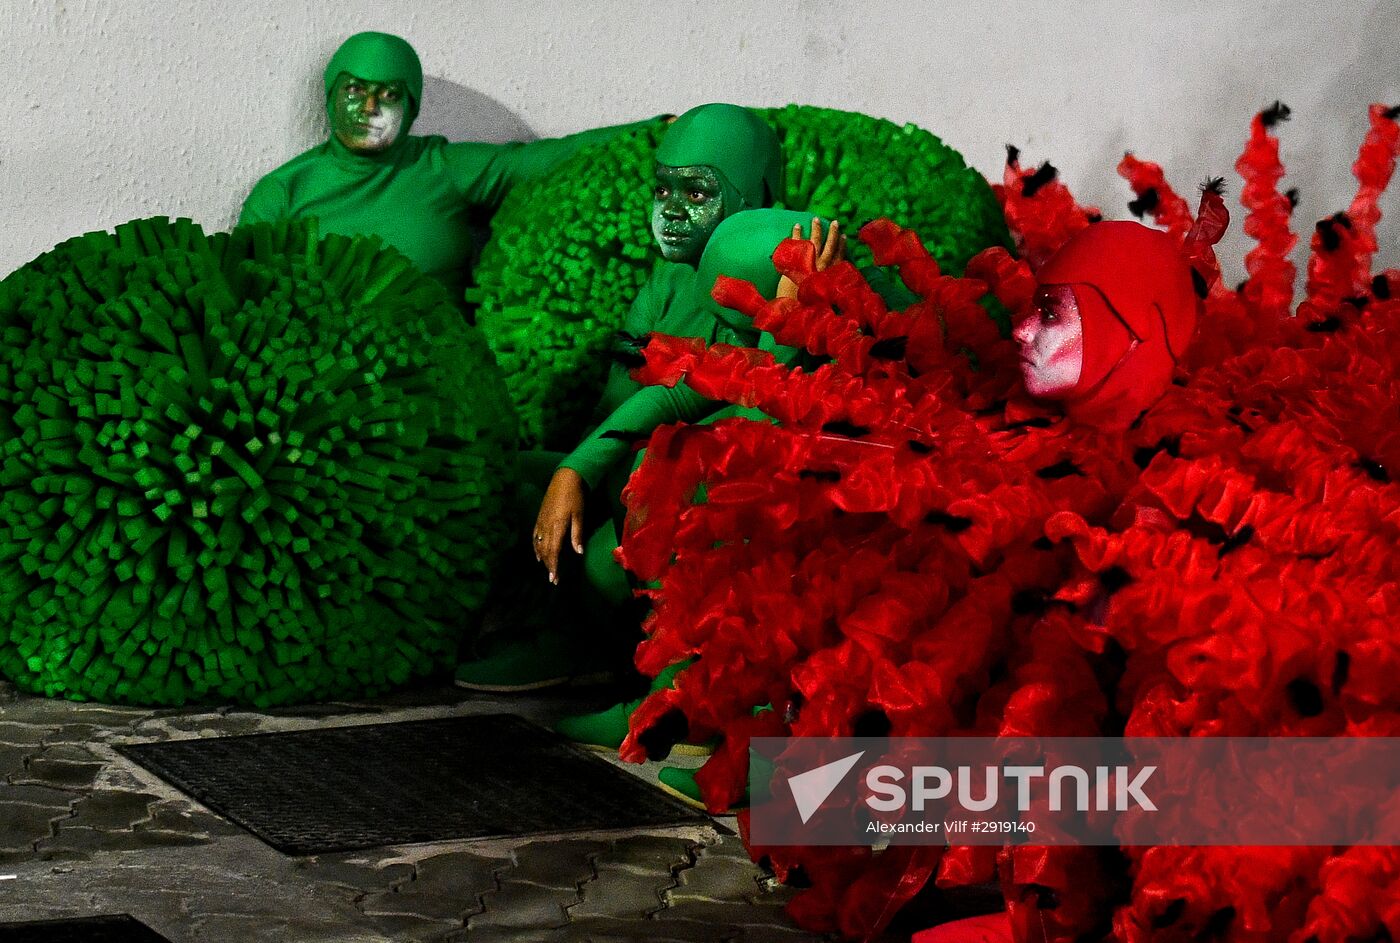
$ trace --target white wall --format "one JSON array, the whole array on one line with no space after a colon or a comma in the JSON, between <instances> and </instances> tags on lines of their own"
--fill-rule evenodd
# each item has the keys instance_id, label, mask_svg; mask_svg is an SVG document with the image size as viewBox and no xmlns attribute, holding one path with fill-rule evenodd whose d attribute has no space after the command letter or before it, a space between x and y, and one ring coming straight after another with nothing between
<instances>
[{"instance_id":1,"label":"white wall","mask_svg":"<svg viewBox=\"0 0 1400 943\"><path fill-rule=\"evenodd\" d=\"M1083 2L866 0L621 0L509 2L505 0L170 0L0 0L0 72L9 119L0 135L0 274L9 271L65 237L146 214L188 215L212 227L227 226L256 177L325 136L319 82L324 60L344 36L364 28L399 32L417 45L430 79L420 129L491 140L522 132L547 136L720 100L771 106L797 100L915 122L945 137L985 173L999 175L1006 141L1021 145L1027 161L1053 160L1081 199L1123 216L1129 193L1112 171L1125 148L1162 163L1180 191L1215 173L1230 180L1251 114L1278 97L1293 107L1296 117L1283 131L1289 182L1303 191L1298 219L1304 226L1347 205L1354 189L1350 168L1371 101L1400 102L1400 3L1395 0L1087 0ZM1400 197L1386 198L1381 261L1396 264ZM1225 259L1239 259L1243 242L1225 250Z\"/></svg>"}]
</instances>

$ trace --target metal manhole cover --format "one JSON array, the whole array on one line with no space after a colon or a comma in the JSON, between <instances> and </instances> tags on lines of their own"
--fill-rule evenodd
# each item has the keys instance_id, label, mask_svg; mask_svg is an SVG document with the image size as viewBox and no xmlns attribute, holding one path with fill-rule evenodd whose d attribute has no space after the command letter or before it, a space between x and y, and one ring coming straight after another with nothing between
<instances>
[{"instance_id":1,"label":"metal manhole cover","mask_svg":"<svg viewBox=\"0 0 1400 943\"><path fill-rule=\"evenodd\" d=\"M404 844L590 830L608 830L706 822L708 818L603 760L518 717L503 714L386 724L335 727L306 731L128 745L121 752L285 854L300 856Z\"/></svg>"}]
</instances>

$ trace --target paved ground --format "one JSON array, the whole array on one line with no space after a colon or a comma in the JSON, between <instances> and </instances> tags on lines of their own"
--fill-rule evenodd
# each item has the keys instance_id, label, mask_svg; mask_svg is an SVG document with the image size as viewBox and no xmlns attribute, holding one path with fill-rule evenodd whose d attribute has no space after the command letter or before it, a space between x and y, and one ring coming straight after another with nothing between
<instances>
[{"instance_id":1,"label":"paved ground","mask_svg":"<svg viewBox=\"0 0 1400 943\"><path fill-rule=\"evenodd\" d=\"M0 882L0 922L129 912L175 943L243 941L366 943L382 941L662 941L788 943L818 939L794 929L781 908L788 896L749 861L729 819L690 828L521 840L419 845L301 859L285 857L117 754L116 744L511 711L545 723L564 713L600 706L599 695L508 699L467 695L447 686L369 704L335 704L264 714L234 709L157 711L88 705L18 696L0 681L0 876L16 876ZM625 767L643 776L655 773L644 767Z\"/></svg>"}]
</instances>

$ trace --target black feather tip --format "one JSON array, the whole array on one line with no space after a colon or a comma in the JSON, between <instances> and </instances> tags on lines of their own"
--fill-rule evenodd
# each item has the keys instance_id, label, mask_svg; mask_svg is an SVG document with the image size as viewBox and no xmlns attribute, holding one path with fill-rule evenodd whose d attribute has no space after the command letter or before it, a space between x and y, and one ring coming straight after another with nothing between
<instances>
[{"instance_id":1,"label":"black feather tip","mask_svg":"<svg viewBox=\"0 0 1400 943\"><path fill-rule=\"evenodd\" d=\"M870 350L870 356L878 360L893 361L903 359L906 352L908 341L908 336L895 336L882 339L873 344Z\"/></svg>"},{"instance_id":2,"label":"black feather tip","mask_svg":"<svg viewBox=\"0 0 1400 943\"><path fill-rule=\"evenodd\" d=\"M1050 162L1045 162L1031 175L1023 179L1023 195L1028 198L1033 197L1042 187L1056 179L1058 171Z\"/></svg>"},{"instance_id":3,"label":"black feather tip","mask_svg":"<svg viewBox=\"0 0 1400 943\"><path fill-rule=\"evenodd\" d=\"M1136 198L1128 203L1128 209L1134 216L1140 219L1146 214L1156 210L1160 202L1159 192L1155 188L1149 187Z\"/></svg>"},{"instance_id":4,"label":"black feather tip","mask_svg":"<svg viewBox=\"0 0 1400 943\"><path fill-rule=\"evenodd\" d=\"M1040 478L1047 480L1057 480L1072 476L1083 476L1084 472L1074 463L1067 458L1057 463L1038 469L1035 474Z\"/></svg>"},{"instance_id":5,"label":"black feather tip","mask_svg":"<svg viewBox=\"0 0 1400 943\"><path fill-rule=\"evenodd\" d=\"M1019 161L1020 151L1016 145L1007 143L1005 146L1006 150L1006 162L1008 166L1014 165Z\"/></svg>"},{"instance_id":6,"label":"black feather tip","mask_svg":"<svg viewBox=\"0 0 1400 943\"><path fill-rule=\"evenodd\" d=\"M1276 101L1260 113L1260 120L1264 127L1271 128L1280 123L1288 120L1291 116L1291 109L1280 101Z\"/></svg>"},{"instance_id":7,"label":"black feather tip","mask_svg":"<svg viewBox=\"0 0 1400 943\"><path fill-rule=\"evenodd\" d=\"M1363 457L1355 463L1355 467L1357 467L1367 474L1371 479L1379 482L1388 483L1390 479L1389 473L1382 464L1373 459Z\"/></svg>"},{"instance_id":8,"label":"black feather tip","mask_svg":"<svg viewBox=\"0 0 1400 943\"><path fill-rule=\"evenodd\" d=\"M1316 229L1323 249L1330 252L1338 249L1341 243L1341 236L1337 231L1337 227L1334 219L1323 219L1316 224Z\"/></svg>"},{"instance_id":9,"label":"black feather tip","mask_svg":"<svg viewBox=\"0 0 1400 943\"><path fill-rule=\"evenodd\" d=\"M935 510L927 513L923 519L926 524L943 527L953 534L961 533L971 527L973 523L972 519L964 516L950 514L944 511Z\"/></svg>"},{"instance_id":10,"label":"black feather tip","mask_svg":"<svg viewBox=\"0 0 1400 943\"><path fill-rule=\"evenodd\" d=\"M825 423L821 428L824 433L856 438L869 434L870 428L857 425L848 421L838 420Z\"/></svg>"},{"instance_id":11,"label":"black feather tip","mask_svg":"<svg viewBox=\"0 0 1400 943\"><path fill-rule=\"evenodd\" d=\"M1334 315L1321 320L1308 323L1304 329L1312 333L1334 333L1342 327L1342 320Z\"/></svg>"},{"instance_id":12,"label":"black feather tip","mask_svg":"<svg viewBox=\"0 0 1400 943\"><path fill-rule=\"evenodd\" d=\"M1132 583L1132 577L1126 570L1121 567L1114 565L1099 574L1099 583L1107 594L1112 595Z\"/></svg>"},{"instance_id":13,"label":"black feather tip","mask_svg":"<svg viewBox=\"0 0 1400 943\"><path fill-rule=\"evenodd\" d=\"M1225 196L1225 179L1222 175L1209 178L1201 184L1199 188L1202 194L1209 192L1221 196Z\"/></svg>"}]
</instances>

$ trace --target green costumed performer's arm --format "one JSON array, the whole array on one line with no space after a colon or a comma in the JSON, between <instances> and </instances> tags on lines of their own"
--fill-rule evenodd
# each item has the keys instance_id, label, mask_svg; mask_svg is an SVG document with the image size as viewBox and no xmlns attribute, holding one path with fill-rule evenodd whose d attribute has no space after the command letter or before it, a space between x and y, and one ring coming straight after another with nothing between
<instances>
[{"instance_id":1,"label":"green costumed performer's arm","mask_svg":"<svg viewBox=\"0 0 1400 943\"><path fill-rule=\"evenodd\" d=\"M497 208L512 188L520 183L539 179L586 147L607 141L618 135L666 119L659 117L643 121L582 131L558 138L506 143L462 142L447 145L443 152L450 177L468 203L493 209Z\"/></svg>"},{"instance_id":2,"label":"green costumed performer's arm","mask_svg":"<svg viewBox=\"0 0 1400 943\"><path fill-rule=\"evenodd\" d=\"M763 119L744 107L726 104L712 104L696 107L675 119L657 152L657 163L672 168L707 166L717 171L725 194L726 216L743 209L767 206L781 198L782 156L775 132ZM464 143L451 145L447 152L456 178L471 202L496 207L513 184L540 178L583 148L607 140L628 130L642 127L658 119L580 132L561 138L509 144Z\"/></svg>"},{"instance_id":3,"label":"green costumed performer's arm","mask_svg":"<svg viewBox=\"0 0 1400 943\"><path fill-rule=\"evenodd\" d=\"M245 202L238 219L238 225L242 225L261 222L278 222L290 217L290 205L285 186L278 180L269 176L259 181Z\"/></svg>"},{"instance_id":4,"label":"green costumed performer's arm","mask_svg":"<svg viewBox=\"0 0 1400 943\"><path fill-rule=\"evenodd\" d=\"M652 386L641 387L608 416L559 466L576 471L590 489L597 488L609 471L628 456L637 441L645 439L660 426L682 422L695 424L727 405L701 396L683 382L674 387ZM738 346L755 346L772 354L777 362L784 365L793 363L800 352L797 348L779 346L770 334L764 333L756 339L742 336L737 331L721 331L716 342Z\"/></svg>"},{"instance_id":5,"label":"green costumed performer's arm","mask_svg":"<svg viewBox=\"0 0 1400 943\"><path fill-rule=\"evenodd\" d=\"M830 250L818 263L822 268L834 261L840 238L835 226L824 226L821 220L799 212L769 209L738 213L720 224L711 237L699 265L688 310L709 322L709 330L689 336L702 336L711 343L756 346L773 353L780 363L795 359L796 349L779 347L769 333L761 335L744 314L720 306L709 292L720 275L751 281L766 298L779 292L779 276L772 264L772 254L781 241L803 231L804 223L811 223L814 241L819 241L823 227L830 233ZM575 470L592 489L596 487L608 471L629 453L633 442L647 437L659 426L679 422L696 422L719 407L681 382L673 388L652 386L640 388L606 418L559 466Z\"/></svg>"},{"instance_id":6,"label":"green costumed performer's arm","mask_svg":"<svg viewBox=\"0 0 1400 943\"><path fill-rule=\"evenodd\" d=\"M688 385L681 383L675 387L651 386L641 388L610 414L558 467L576 471L590 489L596 488L610 470L630 453L636 441L645 439L659 426L677 422L695 422L716 408L716 404L691 390Z\"/></svg>"},{"instance_id":7,"label":"green costumed performer's arm","mask_svg":"<svg viewBox=\"0 0 1400 943\"><path fill-rule=\"evenodd\" d=\"M692 310L687 318L680 309L690 309L696 271L690 266L660 261L630 307L617 339L618 350L629 350L651 333L660 331L678 336L707 336L712 330L712 321L706 316L695 317L700 313ZM594 420L600 422L642 388L622 364L614 362L610 368L606 385L594 413Z\"/></svg>"}]
</instances>

